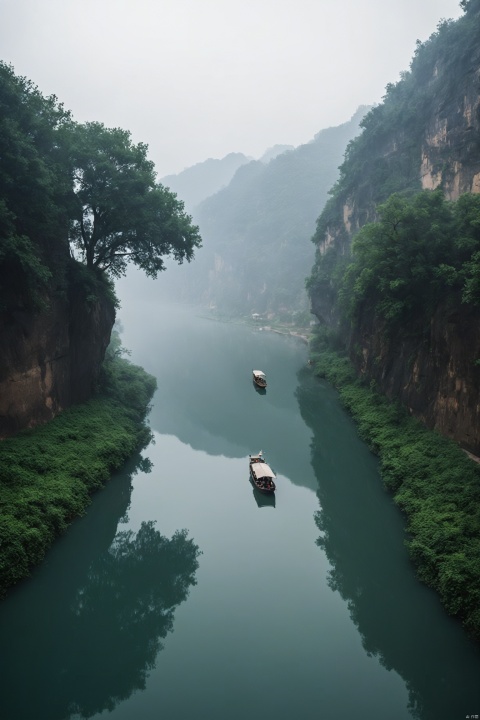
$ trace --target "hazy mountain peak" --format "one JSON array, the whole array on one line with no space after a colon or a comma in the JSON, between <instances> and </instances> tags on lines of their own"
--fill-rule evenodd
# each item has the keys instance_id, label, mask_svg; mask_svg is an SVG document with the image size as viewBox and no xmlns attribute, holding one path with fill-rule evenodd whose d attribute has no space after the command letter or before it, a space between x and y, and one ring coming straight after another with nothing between
<instances>
[{"instance_id":1,"label":"hazy mountain peak","mask_svg":"<svg viewBox=\"0 0 480 720\"><path fill-rule=\"evenodd\" d=\"M365 117L372 108L372 106L364 105L360 105L349 120L337 126L329 127L321 130L315 134L313 140L310 142L315 142L332 132L336 134L342 128L349 132L352 126L360 125L361 120Z\"/></svg>"},{"instance_id":2,"label":"hazy mountain peak","mask_svg":"<svg viewBox=\"0 0 480 720\"><path fill-rule=\"evenodd\" d=\"M194 207L207 197L214 194L228 184L239 167L249 162L253 159L241 153L232 152L221 159L209 158L188 168L177 174L166 175L159 181L178 195L179 199L184 201L187 212L191 212Z\"/></svg>"},{"instance_id":3,"label":"hazy mountain peak","mask_svg":"<svg viewBox=\"0 0 480 720\"><path fill-rule=\"evenodd\" d=\"M294 150L294 146L290 145L276 144L265 151L263 155L259 159L259 161L265 164L279 155L291 150Z\"/></svg>"}]
</instances>

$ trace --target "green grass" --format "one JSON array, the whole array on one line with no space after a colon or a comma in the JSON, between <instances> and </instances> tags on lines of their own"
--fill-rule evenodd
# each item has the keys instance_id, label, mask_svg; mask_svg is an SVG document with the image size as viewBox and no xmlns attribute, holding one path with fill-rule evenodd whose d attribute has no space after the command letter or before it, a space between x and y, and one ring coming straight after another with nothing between
<instances>
[{"instance_id":1,"label":"green grass","mask_svg":"<svg viewBox=\"0 0 480 720\"><path fill-rule=\"evenodd\" d=\"M114 470L118 469L135 450L144 446L150 441L151 433L144 421L156 384L156 380L140 368L119 357L111 357L104 365L101 393L87 403L70 408L48 424L19 434L0 443L0 465L2 469L0 481L0 596L4 595L10 587L29 574L32 567L40 562L53 540L65 530L72 519L84 513L90 502L91 494L106 483Z\"/></svg>"},{"instance_id":2,"label":"green grass","mask_svg":"<svg viewBox=\"0 0 480 720\"><path fill-rule=\"evenodd\" d=\"M401 407L393 403L358 379L349 360L317 339L313 346L312 358L316 374L327 379L338 389L342 401L356 422L360 436L380 459L380 469L384 483L392 492L396 503L405 514L407 521L407 547L420 579L438 592L448 613L459 618L474 638L480 641L480 468L453 442L433 431L428 430Z\"/></svg>"}]
</instances>

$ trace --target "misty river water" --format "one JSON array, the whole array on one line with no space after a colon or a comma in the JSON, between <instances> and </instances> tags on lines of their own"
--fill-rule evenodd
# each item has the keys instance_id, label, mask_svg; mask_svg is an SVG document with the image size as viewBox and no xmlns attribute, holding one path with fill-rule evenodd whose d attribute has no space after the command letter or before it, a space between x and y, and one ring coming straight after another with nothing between
<instances>
[{"instance_id":1,"label":"misty river water","mask_svg":"<svg viewBox=\"0 0 480 720\"><path fill-rule=\"evenodd\" d=\"M116 720L333 720L337 718L451 720L480 716L480 654L458 623L445 615L435 594L418 582L404 548L404 520L380 482L376 460L358 437L354 425L340 405L335 390L313 376L307 365L307 348L300 341L240 325L214 322L187 308L162 306L137 298L121 310L123 344L132 350L132 359L159 379L149 420L156 440L93 498L92 506L53 547L43 564L0 605L0 719L5 720L58 720L88 717ZM248 477L248 454L262 449L277 475L275 504L255 494ZM265 395L256 391L250 376L254 366L265 371L269 382Z\"/></svg>"}]
</instances>

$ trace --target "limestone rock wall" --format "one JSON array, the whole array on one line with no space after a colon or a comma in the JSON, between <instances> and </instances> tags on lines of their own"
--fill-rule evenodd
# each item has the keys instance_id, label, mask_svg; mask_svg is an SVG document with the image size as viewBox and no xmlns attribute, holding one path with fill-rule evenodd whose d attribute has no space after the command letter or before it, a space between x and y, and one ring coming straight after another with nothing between
<instances>
[{"instance_id":1,"label":"limestone rock wall","mask_svg":"<svg viewBox=\"0 0 480 720\"><path fill-rule=\"evenodd\" d=\"M22 430L46 422L74 403L85 401L91 397L110 338L115 316L114 308L108 300L99 298L96 302L87 302L84 294L78 286L70 287L67 296L54 295L48 299L48 308L40 312L29 312L20 308L0 314L0 439Z\"/></svg>"},{"instance_id":2,"label":"limestone rock wall","mask_svg":"<svg viewBox=\"0 0 480 720\"><path fill-rule=\"evenodd\" d=\"M456 302L438 307L427 328L423 328L423 337L388 338L371 316L364 316L361 325L354 329L350 338L350 355L360 375L375 380L379 388L390 398L400 400L410 412L427 426L456 441L460 446L480 457L480 366L476 363L480 356L480 310L473 308L467 310L458 297Z\"/></svg>"},{"instance_id":3,"label":"limestone rock wall","mask_svg":"<svg viewBox=\"0 0 480 720\"><path fill-rule=\"evenodd\" d=\"M476 60L478 66L460 78L459 90L447 100L432 108L432 112L426 127L420 161L420 176L423 189L434 189L441 186L448 200L457 200L460 195L466 192L476 193L480 192L480 48Z\"/></svg>"}]
</instances>

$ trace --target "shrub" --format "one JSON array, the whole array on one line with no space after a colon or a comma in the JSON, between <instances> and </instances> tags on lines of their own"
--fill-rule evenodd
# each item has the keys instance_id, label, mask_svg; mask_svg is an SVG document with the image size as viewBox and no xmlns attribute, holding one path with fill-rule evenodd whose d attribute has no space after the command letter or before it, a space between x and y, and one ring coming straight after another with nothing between
<instances>
[{"instance_id":1,"label":"shrub","mask_svg":"<svg viewBox=\"0 0 480 720\"><path fill-rule=\"evenodd\" d=\"M144 421L156 384L155 379L140 368L119 357L112 357L106 364L104 375L105 384L95 398L86 403L67 410L47 425L21 433L0 443L0 463L3 469L0 481L0 597L10 587L28 574L32 566L40 561L55 538L64 531L73 518L84 513L90 501L90 494L104 485L113 471L120 467L136 448L144 447L152 436Z\"/></svg>"}]
</instances>

